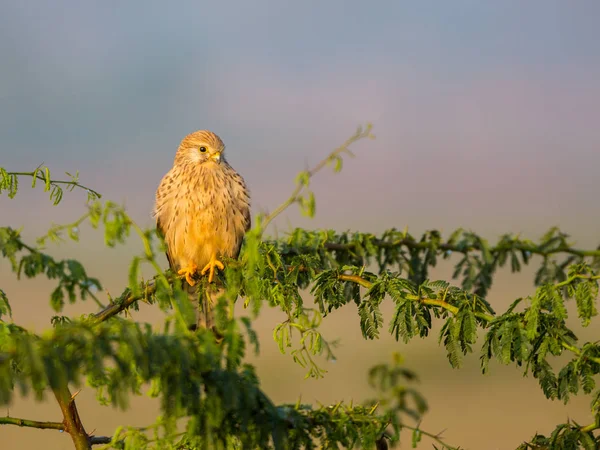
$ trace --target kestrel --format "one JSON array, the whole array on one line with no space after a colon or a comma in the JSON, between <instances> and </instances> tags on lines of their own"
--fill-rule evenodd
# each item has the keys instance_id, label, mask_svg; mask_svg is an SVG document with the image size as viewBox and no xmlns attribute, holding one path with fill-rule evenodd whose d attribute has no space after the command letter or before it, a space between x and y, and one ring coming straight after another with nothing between
<instances>
[{"instance_id":1,"label":"kestrel","mask_svg":"<svg viewBox=\"0 0 600 450\"><path fill-rule=\"evenodd\" d=\"M154 213L157 223L157 227L164 237L167 248L167 257L171 269L184 276L189 286L195 286L195 280L191 277L200 269L201 276L207 273L209 283L213 281L216 268L223 270L224 266L220 258L238 258L244 234L251 226L249 193L244 180L227 162L224 155L225 145L218 135L206 130L200 130L186 136L181 142L175 156L173 167L162 179L156 193Z\"/></svg>"}]
</instances>

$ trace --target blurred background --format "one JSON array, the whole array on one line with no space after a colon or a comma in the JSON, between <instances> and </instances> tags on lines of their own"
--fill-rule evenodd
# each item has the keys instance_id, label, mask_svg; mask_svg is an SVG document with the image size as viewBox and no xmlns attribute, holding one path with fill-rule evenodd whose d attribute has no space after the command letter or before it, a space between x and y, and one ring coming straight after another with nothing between
<instances>
[{"instance_id":1,"label":"blurred background","mask_svg":"<svg viewBox=\"0 0 600 450\"><path fill-rule=\"evenodd\" d=\"M279 235L296 226L377 232L396 226L417 235L428 229L441 229L445 236L458 227L470 228L493 242L501 233L512 232L534 239L556 224L579 246L591 248L599 244L598 167L600 160L600 30L598 1L563 2L556 0L484 2L472 1L403 2L315 1L144 2L0 1L0 8L0 166L12 171L30 171L45 162L57 177L79 169L82 183L102 192L104 199L122 203L140 224L150 227L155 188L172 163L180 138L197 129L212 129L225 140L229 162L244 175L252 193L253 213L274 209L292 189L296 173L314 164L353 133L359 124L372 121L377 139L355 145L357 157L346 161L342 174L322 173L314 182L318 215L311 221L290 210L276 223ZM265 308L256 325L262 339L261 355L255 361L264 388L276 402L361 400L374 394L367 387L367 369L398 351L420 376L419 386L431 408L421 426L429 432L442 431L447 442L470 449L511 449L537 432L549 434L557 423L570 419L589 423L588 398L578 397L567 406L546 400L534 379L522 377L520 369L494 364L490 375L480 375L477 351L460 370L452 370L435 336L403 345L384 335L379 341L363 341L355 307L350 305L323 321L323 336L341 341L335 364L322 362L328 373L324 380L304 380L305 370L293 364L290 355L280 355L270 334L281 315ZM54 223L68 223L84 212L85 193L73 192L54 208L39 187L33 191L23 179L17 201L0 196L0 225L24 228L24 236L33 240ZM127 281L128 262L140 250L136 240L115 249L105 249L100 234L84 228L81 243L48 247L52 256L79 258L113 295L119 295ZM41 331L49 328L51 281L16 281L6 261L0 261L0 285L11 299L16 323ZM156 417L158 405L145 398L133 399L127 412L96 406L92 389L84 388L77 401L87 431L110 436L117 425L146 425ZM3 449L72 449L69 437L57 432L2 426L0 434ZM499 273L489 299L500 312L515 298L533 293L532 270L519 274ZM19 397L3 414L41 420L61 420L57 404ZM147 305L133 317L159 325L162 315ZM93 302L67 307L67 315L96 311ZM452 267L442 264L431 277L449 278ZM581 339L597 339L598 329L581 331ZM432 448L426 438L420 448Z\"/></svg>"}]
</instances>

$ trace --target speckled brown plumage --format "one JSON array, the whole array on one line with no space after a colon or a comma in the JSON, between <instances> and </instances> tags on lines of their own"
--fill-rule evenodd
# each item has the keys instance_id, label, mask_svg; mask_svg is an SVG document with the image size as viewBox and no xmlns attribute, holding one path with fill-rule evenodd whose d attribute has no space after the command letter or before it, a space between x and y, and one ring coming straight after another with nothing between
<instances>
[{"instance_id":1,"label":"speckled brown plumage","mask_svg":"<svg viewBox=\"0 0 600 450\"><path fill-rule=\"evenodd\" d=\"M242 177L229 165L224 156L225 147L220 137L210 131L202 130L188 135L182 140L176 153L173 167L163 178L157 190L154 212L158 228L163 235L167 246L167 256L171 269L185 275L190 287L196 283L191 276L198 270L203 274L208 273L211 283L216 268L223 269L220 258L237 258L244 235L251 225L249 193Z\"/></svg>"}]
</instances>

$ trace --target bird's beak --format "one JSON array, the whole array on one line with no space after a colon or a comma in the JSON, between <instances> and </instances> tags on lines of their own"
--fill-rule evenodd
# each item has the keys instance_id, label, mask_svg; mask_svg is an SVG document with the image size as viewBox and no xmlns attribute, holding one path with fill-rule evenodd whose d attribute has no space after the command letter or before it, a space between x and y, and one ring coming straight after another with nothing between
<instances>
[{"instance_id":1,"label":"bird's beak","mask_svg":"<svg viewBox=\"0 0 600 450\"><path fill-rule=\"evenodd\" d=\"M211 157L216 163L220 163L221 159L221 152L215 152Z\"/></svg>"}]
</instances>

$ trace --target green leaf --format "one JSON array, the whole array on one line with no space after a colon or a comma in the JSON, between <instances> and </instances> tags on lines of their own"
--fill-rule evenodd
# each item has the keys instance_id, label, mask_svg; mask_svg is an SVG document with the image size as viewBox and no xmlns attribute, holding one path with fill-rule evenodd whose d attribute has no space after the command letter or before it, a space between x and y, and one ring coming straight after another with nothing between
<instances>
[{"instance_id":1,"label":"green leaf","mask_svg":"<svg viewBox=\"0 0 600 450\"><path fill-rule=\"evenodd\" d=\"M558 382L556 377L551 367L545 359L538 362L539 363L535 363L532 371L535 378L537 378L541 387L543 392L548 399L554 399L558 397Z\"/></svg>"},{"instance_id":2,"label":"green leaf","mask_svg":"<svg viewBox=\"0 0 600 450\"><path fill-rule=\"evenodd\" d=\"M296 180L295 179L297 185L304 186L308 186L310 182L310 173L307 171L302 171L297 175Z\"/></svg>"},{"instance_id":3,"label":"green leaf","mask_svg":"<svg viewBox=\"0 0 600 450\"><path fill-rule=\"evenodd\" d=\"M448 360L454 369L460 367L462 362L460 345L459 341L460 329L453 317L449 317L445 322L440 331L439 343L443 341L445 348L446 346Z\"/></svg>"},{"instance_id":4,"label":"green leaf","mask_svg":"<svg viewBox=\"0 0 600 450\"><path fill-rule=\"evenodd\" d=\"M513 251L510 252L511 260L511 270L513 273L520 272L521 268L521 265L518 258L516 253Z\"/></svg>"},{"instance_id":5,"label":"green leaf","mask_svg":"<svg viewBox=\"0 0 600 450\"><path fill-rule=\"evenodd\" d=\"M8 315L12 320L12 311L8 298L5 293L1 288L0 291L0 320L2 320L2 316L4 316Z\"/></svg>"},{"instance_id":6,"label":"green leaf","mask_svg":"<svg viewBox=\"0 0 600 450\"><path fill-rule=\"evenodd\" d=\"M257 334L253 328L251 323L251 319L247 317L243 317L240 319L245 326L248 337L250 344L254 345L254 351L257 356L260 351L260 343Z\"/></svg>"},{"instance_id":7,"label":"green leaf","mask_svg":"<svg viewBox=\"0 0 600 450\"><path fill-rule=\"evenodd\" d=\"M129 272L129 287L134 295L140 295L139 277L140 279L140 268L141 258L136 256L133 259L130 265Z\"/></svg>"},{"instance_id":8,"label":"green leaf","mask_svg":"<svg viewBox=\"0 0 600 450\"><path fill-rule=\"evenodd\" d=\"M375 339L379 337L379 330L383 324L383 316L380 310L377 302L371 299L364 299L359 306L359 313L361 330L364 337L368 339Z\"/></svg>"},{"instance_id":9,"label":"green leaf","mask_svg":"<svg viewBox=\"0 0 600 450\"><path fill-rule=\"evenodd\" d=\"M538 288L535 295L529 298L531 302L531 306L528 308L526 310L524 318L526 325L526 331L528 339L532 340L536 338L538 334L538 326L542 300L546 293L542 289Z\"/></svg>"},{"instance_id":10,"label":"green leaf","mask_svg":"<svg viewBox=\"0 0 600 450\"><path fill-rule=\"evenodd\" d=\"M12 199L16 196L18 189L18 176L16 175L10 175L9 178L9 185L8 187L9 193L8 195L10 199Z\"/></svg>"},{"instance_id":11,"label":"green leaf","mask_svg":"<svg viewBox=\"0 0 600 450\"><path fill-rule=\"evenodd\" d=\"M422 438L422 434L420 430L419 429L415 429L412 433L412 447L415 448L416 448L419 442L421 442Z\"/></svg>"},{"instance_id":12,"label":"green leaf","mask_svg":"<svg viewBox=\"0 0 600 450\"><path fill-rule=\"evenodd\" d=\"M577 283L576 284L574 295L576 301L578 316L581 319L583 326L589 326L592 318L598 315L596 304L596 301L598 297L598 282L595 280L585 280Z\"/></svg>"},{"instance_id":13,"label":"green leaf","mask_svg":"<svg viewBox=\"0 0 600 450\"><path fill-rule=\"evenodd\" d=\"M35 168L37 169L33 172L32 181L32 188L36 188L35 187L37 183L38 178L37 177L39 172L41 172L40 168ZM43 174L42 175L43 177Z\"/></svg>"},{"instance_id":14,"label":"green leaf","mask_svg":"<svg viewBox=\"0 0 600 450\"><path fill-rule=\"evenodd\" d=\"M196 313L193 305L188 294L179 288L173 289L172 298L172 302L174 307L181 318L187 329L188 325L196 322ZM202 292L198 295L202 296L208 294ZM204 303L200 298L199 304L203 305Z\"/></svg>"},{"instance_id":15,"label":"green leaf","mask_svg":"<svg viewBox=\"0 0 600 450\"><path fill-rule=\"evenodd\" d=\"M306 195L306 197L299 197L300 204L301 206L301 210L302 214L308 217L313 218L315 214L316 210L316 205L314 193L310 190Z\"/></svg>"},{"instance_id":16,"label":"green leaf","mask_svg":"<svg viewBox=\"0 0 600 450\"><path fill-rule=\"evenodd\" d=\"M50 300L50 304L54 311L57 312L61 312L63 308L65 303L64 298L64 294L63 290L61 286L60 286L55 289L52 292Z\"/></svg>"},{"instance_id":17,"label":"green leaf","mask_svg":"<svg viewBox=\"0 0 600 450\"><path fill-rule=\"evenodd\" d=\"M54 185L51 190L50 199L53 201L53 205L58 205L62 199L63 195L63 190L59 187L55 185Z\"/></svg>"},{"instance_id":18,"label":"green leaf","mask_svg":"<svg viewBox=\"0 0 600 450\"><path fill-rule=\"evenodd\" d=\"M44 191L46 192L49 191L51 187L51 179L50 172L48 167L44 167L45 189L44 187Z\"/></svg>"}]
</instances>

